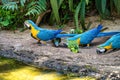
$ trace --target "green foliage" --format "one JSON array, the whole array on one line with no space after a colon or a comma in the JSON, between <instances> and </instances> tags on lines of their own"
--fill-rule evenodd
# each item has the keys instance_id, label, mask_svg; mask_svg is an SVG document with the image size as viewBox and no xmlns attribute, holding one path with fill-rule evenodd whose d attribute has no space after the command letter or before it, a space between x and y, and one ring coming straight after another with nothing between
<instances>
[{"instance_id":1,"label":"green foliage","mask_svg":"<svg viewBox=\"0 0 120 80\"><path fill-rule=\"evenodd\" d=\"M11 24L13 26L11 28L13 29L14 28L13 24L13 20L16 16L16 14L15 14L10 11L4 10L0 7L0 24L2 29L3 27L7 29L8 29Z\"/></svg>"},{"instance_id":2,"label":"green foliage","mask_svg":"<svg viewBox=\"0 0 120 80\"><path fill-rule=\"evenodd\" d=\"M59 5L57 5L63 2L58 3L58 0L50 0L51 5L53 13L55 17L57 24L61 23L60 22L59 11Z\"/></svg>"},{"instance_id":3,"label":"green foliage","mask_svg":"<svg viewBox=\"0 0 120 80\"><path fill-rule=\"evenodd\" d=\"M119 15L120 13L120 0L113 0L118 13Z\"/></svg>"},{"instance_id":4,"label":"green foliage","mask_svg":"<svg viewBox=\"0 0 120 80\"><path fill-rule=\"evenodd\" d=\"M75 19L74 23L75 22L76 29L79 29L79 18L78 20L79 15L78 17L80 11L81 5L81 1L76 8L74 16L74 21Z\"/></svg>"},{"instance_id":5,"label":"green foliage","mask_svg":"<svg viewBox=\"0 0 120 80\"><path fill-rule=\"evenodd\" d=\"M68 0L69 4L69 10L72 11L73 11L73 0Z\"/></svg>"},{"instance_id":6,"label":"green foliage","mask_svg":"<svg viewBox=\"0 0 120 80\"><path fill-rule=\"evenodd\" d=\"M81 0L76 8L74 16L74 21L76 28L77 32L79 29L79 13L80 15L80 21L82 28L83 31L87 30L86 26L85 28L85 8L86 10L85 5L88 4L89 0Z\"/></svg>"},{"instance_id":7,"label":"green foliage","mask_svg":"<svg viewBox=\"0 0 120 80\"><path fill-rule=\"evenodd\" d=\"M39 0L37 1L33 1L29 3L27 7L28 9L27 13L25 14L27 15L31 16L29 15L35 15L33 16L38 15L46 11L47 6L46 3L47 5L46 0Z\"/></svg>"},{"instance_id":8,"label":"green foliage","mask_svg":"<svg viewBox=\"0 0 120 80\"><path fill-rule=\"evenodd\" d=\"M68 47L72 52L77 53L79 52L79 46L77 42L77 40L68 40Z\"/></svg>"},{"instance_id":9,"label":"green foliage","mask_svg":"<svg viewBox=\"0 0 120 80\"><path fill-rule=\"evenodd\" d=\"M120 0L94 0L96 1L92 0L2 0L2 6L1 10L0 10L3 15L4 13L4 15L0 17L0 25L2 25L2 27L10 26L14 24L15 27L18 23L19 24L23 23L24 20L27 15L27 18L34 19L40 15L42 13L46 12L47 10L51 10L51 13L44 16L43 19L46 23L49 19L49 23L57 25L62 25L69 21L70 20L74 20L74 23L76 27L75 32L77 33L81 33L81 30L79 29L82 29L82 32L87 30L88 28L85 24L85 17L88 11L89 11L89 14L92 10L93 9L97 9L100 16L103 19L109 18L110 14L110 10L111 10L111 14L113 11L111 9L114 8L112 9L116 8L117 11L120 15ZM8 16L3 16L6 14ZM91 4L93 5L90 5ZM96 7L93 7L94 6ZM11 14L8 14L9 13Z\"/></svg>"},{"instance_id":10,"label":"green foliage","mask_svg":"<svg viewBox=\"0 0 120 80\"><path fill-rule=\"evenodd\" d=\"M19 4L19 2L21 6L25 6L24 5L26 1L27 0L14 1L6 0L2 0L3 5L2 8L8 10L12 10L13 11L18 10L19 6L18 8Z\"/></svg>"},{"instance_id":11,"label":"green foliage","mask_svg":"<svg viewBox=\"0 0 120 80\"><path fill-rule=\"evenodd\" d=\"M80 16L80 20L82 28L84 31L87 30L85 26L85 3L86 5L85 0L82 0L81 3Z\"/></svg>"},{"instance_id":12,"label":"green foliage","mask_svg":"<svg viewBox=\"0 0 120 80\"><path fill-rule=\"evenodd\" d=\"M110 16L110 13L108 9L107 8L107 0L95 0L96 6L97 9L100 15L103 19L108 18L106 17Z\"/></svg>"}]
</instances>

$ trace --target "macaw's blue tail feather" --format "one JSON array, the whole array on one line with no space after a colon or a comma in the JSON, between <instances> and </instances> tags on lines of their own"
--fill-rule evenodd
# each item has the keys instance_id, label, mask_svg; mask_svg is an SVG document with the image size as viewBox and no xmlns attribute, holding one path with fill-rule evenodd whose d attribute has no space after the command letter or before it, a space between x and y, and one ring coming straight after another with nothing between
<instances>
[{"instance_id":1,"label":"macaw's blue tail feather","mask_svg":"<svg viewBox=\"0 0 120 80\"><path fill-rule=\"evenodd\" d=\"M103 27L100 23L97 28L98 30L102 30Z\"/></svg>"},{"instance_id":2,"label":"macaw's blue tail feather","mask_svg":"<svg viewBox=\"0 0 120 80\"><path fill-rule=\"evenodd\" d=\"M100 32L97 36L97 38L100 37L110 36L120 33L120 32Z\"/></svg>"},{"instance_id":3,"label":"macaw's blue tail feather","mask_svg":"<svg viewBox=\"0 0 120 80\"><path fill-rule=\"evenodd\" d=\"M57 32L55 29L55 35L56 35L62 32L62 29L58 29Z\"/></svg>"},{"instance_id":4,"label":"macaw's blue tail feather","mask_svg":"<svg viewBox=\"0 0 120 80\"><path fill-rule=\"evenodd\" d=\"M57 38L68 37L72 37L77 35L79 34L59 34L55 37Z\"/></svg>"}]
</instances>

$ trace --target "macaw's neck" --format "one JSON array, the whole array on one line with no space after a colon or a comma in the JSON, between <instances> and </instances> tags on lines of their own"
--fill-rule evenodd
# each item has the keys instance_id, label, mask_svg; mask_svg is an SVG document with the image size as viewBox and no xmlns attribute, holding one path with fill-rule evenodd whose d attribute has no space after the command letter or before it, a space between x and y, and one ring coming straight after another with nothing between
<instances>
[{"instance_id":1,"label":"macaw's neck","mask_svg":"<svg viewBox=\"0 0 120 80\"><path fill-rule=\"evenodd\" d=\"M112 49L112 44L109 45L104 47L104 48L108 50Z\"/></svg>"},{"instance_id":2,"label":"macaw's neck","mask_svg":"<svg viewBox=\"0 0 120 80\"><path fill-rule=\"evenodd\" d=\"M31 31L32 37L37 38L35 39L39 40L37 37L37 35L39 31L36 29L34 28L36 27L31 26Z\"/></svg>"},{"instance_id":3,"label":"macaw's neck","mask_svg":"<svg viewBox=\"0 0 120 80\"><path fill-rule=\"evenodd\" d=\"M80 38L77 39L77 44L80 45Z\"/></svg>"}]
</instances>

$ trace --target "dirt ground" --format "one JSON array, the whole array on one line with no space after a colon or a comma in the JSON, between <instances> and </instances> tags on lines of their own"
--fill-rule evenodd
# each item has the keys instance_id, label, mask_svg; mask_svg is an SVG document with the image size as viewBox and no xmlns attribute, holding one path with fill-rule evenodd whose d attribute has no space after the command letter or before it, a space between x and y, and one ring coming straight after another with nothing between
<instances>
[{"instance_id":1,"label":"dirt ground","mask_svg":"<svg viewBox=\"0 0 120 80\"><path fill-rule=\"evenodd\" d=\"M110 37L98 38L94 39L92 43L90 48L80 48L80 53L73 53L67 48L63 47L59 47L57 48L52 45L50 41L46 42L48 43L41 46L37 44L36 45L37 41L30 36L30 32L31 31L27 30L23 32L16 31L16 33L14 33L11 31L0 31L0 49L3 50L11 49L11 47L15 49L13 50L16 52L27 50L25 51L32 51L33 53L38 55L37 58L34 59L34 62L39 62L39 66L40 65L44 62L48 61L52 59L52 60L56 60L65 64L74 65L91 65L100 70L100 71L113 72L119 72L120 74L120 50L104 54L100 55L96 53L96 49L98 45L105 42ZM114 20L116 21L111 21L107 20L103 21L103 24L104 26L110 28L106 31L120 31L120 20L118 19ZM64 31L69 31L74 25L72 23L68 23L68 25L65 25ZM97 26L99 23L98 19L94 18L94 23L90 26L92 27ZM87 19L89 21L93 20L92 17ZM32 57L32 54L28 55L30 56L31 55ZM44 27L46 26L41 26ZM47 27L49 27L48 25Z\"/></svg>"}]
</instances>

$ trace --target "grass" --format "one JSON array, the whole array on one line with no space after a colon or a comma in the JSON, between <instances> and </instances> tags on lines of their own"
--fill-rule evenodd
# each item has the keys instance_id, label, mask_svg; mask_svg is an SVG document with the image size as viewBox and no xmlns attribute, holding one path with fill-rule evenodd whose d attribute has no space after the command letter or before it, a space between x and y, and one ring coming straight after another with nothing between
<instances>
[{"instance_id":1,"label":"grass","mask_svg":"<svg viewBox=\"0 0 120 80\"><path fill-rule=\"evenodd\" d=\"M79 78L73 77L75 78L73 78L59 74L57 72L44 69L37 68L32 66L29 66L21 62L17 61L13 59L11 59L5 58L0 56L0 80L96 80L94 79L89 77Z\"/></svg>"}]
</instances>

